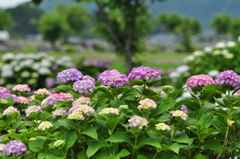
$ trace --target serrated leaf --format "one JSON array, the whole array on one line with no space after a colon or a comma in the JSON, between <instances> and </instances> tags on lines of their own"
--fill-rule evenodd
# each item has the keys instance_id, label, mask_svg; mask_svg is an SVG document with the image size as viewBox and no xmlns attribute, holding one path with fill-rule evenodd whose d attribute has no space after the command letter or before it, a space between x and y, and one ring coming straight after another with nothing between
<instances>
[{"instance_id":1,"label":"serrated leaf","mask_svg":"<svg viewBox=\"0 0 240 159\"><path fill-rule=\"evenodd\" d=\"M94 155L100 148L104 146L104 144L98 141L95 141L91 143L88 147L86 153L88 157L90 157Z\"/></svg>"},{"instance_id":2,"label":"serrated leaf","mask_svg":"<svg viewBox=\"0 0 240 159\"><path fill-rule=\"evenodd\" d=\"M69 86L65 85L61 85L56 88L54 88L54 91L59 91L65 93L66 93L71 90L72 90Z\"/></svg>"},{"instance_id":3,"label":"serrated leaf","mask_svg":"<svg viewBox=\"0 0 240 159\"><path fill-rule=\"evenodd\" d=\"M0 120L0 126L3 127L10 128L10 125L6 122L2 120Z\"/></svg>"},{"instance_id":4,"label":"serrated leaf","mask_svg":"<svg viewBox=\"0 0 240 159\"><path fill-rule=\"evenodd\" d=\"M209 159L207 156L199 153L195 155L194 159Z\"/></svg>"},{"instance_id":5,"label":"serrated leaf","mask_svg":"<svg viewBox=\"0 0 240 159\"><path fill-rule=\"evenodd\" d=\"M174 154L169 152L167 153L166 153L159 157L158 159L180 159Z\"/></svg>"},{"instance_id":6,"label":"serrated leaf","mask_svg":"<svg viewBox=\"0 0 240 159\"><path fill-rule=\"evenodd\" d=\"M48 154L49 153L40 152L38 155L38 159L45 159Z\"/></svg>"},{"instance_id":7,"label":"serrated leaf","mask_svg":"<svg viewBox=\"0 0 240 159\"><path fill-rule=\"evenodd\" d=\"M86 151L80 151L77 155L77 159L87 159L87 156Z\"/></svg>"},{"instance_id":8,"label":"serrated leaf","mask_svg":"<svg viewBox=\"0 0 240 159\"><path fill-rule=\"evenodd\" d=\"M82 131L82 133L94 139L98 140L98 135L97 131L94 127L90 127Z\"/></svg>"},{"instance_id":9,"label":"serrated leaf","mask_svg":"<svg viewBox=\"0 0 240 159\"><path fill-rule=\"evenodd\" d=\"M43 151L41 150L43 147L45 141L40 139L35 139L37 140L34 140L28 143L29 147L30 150L34 152L39 152Z\"/></svg>"},{"instance_id":10,"label":"serrated leaf","mask_svg":"<svg viewBox=\"0 0 240 159\"><path fill-rule=\"evenodd\" d=\"M181 127L186 127L190 125L200 125L200 122L198 120L194 119L189 119L191 120L187 120L181 123Z\"/></svg>"},{"instance_id":11,"label":"serrated leaf","mask_svg":"<svg viewBox=\"0 0 240 159\"><path fill-rule=\"evenodd\" d=\"M144 81L140 79L136 79L138 80L130 80L129 83L133 85L140 85L140 86L144 84Z\"/></svg>"},{"instance_id":12,"label":"serrated leaf","mask_svg":"<svg viewBox=\"0 0 240 159\"><path fill-rule=\"evenodd\" d=\"M135 88L131 89L123 94L120 99L122 100L123 99L127 97L132 96L139 95L139 92L135 89L133 89Z\"/></svg>"},{"instance_id":13,"label":"serrated leaf","mask_svg":"<svg viewBox=\"0 0 240 159\"><path fill-rule=\"evenodd\" d=\"M154 116L156 116L167 111L175 105L171 104L168 104L161 102L158 106L155 111L153 111L151 115Z\"/></svg>"},{"instance_id":14,"label":"serrated leaf","mask_svg":"<svg viewBox=\"0 0 240 159\"><path fill-rule=\"evenodd\" d=\"M124 157L125 157L131 154L128 150L124 149L123 149L115 156Z\"/></svg>"},{"instance_id":15,"label":"serrated leaf","mask_svg":"<svg viewBox=\"0 0 240 159\"><path fill-rule=\"evenodd\" d=\"M167 147L170 149L174 152L178 154L179 150L179 144L175 143Z\"/></svg>"},{"instance_id":16,"label":"serrated leaf","mask_svg":"<svg viewBox=\"0 0 240 159\"><path fill-rule=\"evenodd\" d=\"M109 118L106 122L106 127L109 131L111 135L112 134L115 128L121 119L122 118Z\"/></svg>"},{"instance_id":17,"label":"serrated leaf","mask_svg":"<svg viewBox=\"0 0 240 159\"><path fill-rule=\"evenodd\" d=\"M73 146L77 139L78 138L77 133L76 131L67 131L66 133L65 131L65 135L67 136L66 140L67 142L66 146L67 144L67 149L71 148Z\"/></svg>"},{"instance_id":18,"label":"serrated leaf","mask_svg":"<svg viewBox=\"0 0 240 159\"><path fill-rule=\"evenodd\" d=\"M178 90L176 90L172 92L167 96L170 97L173 99L177 98L179 94L181 94L182 93L184 88Z\"/></svg>"},{"instance_id":19,"label":"serrated leaf","mask_svg":"<svg viewBox=\"0 0 240 159\"><path fill-rule=\"evenodd\" d=\"M105 141L109 141L115 143L121 142L125 142L131 145L132 145L132 143L128 136L125 134L121 132L117 132L113 134Z\"/></svg>"},{"instance_id":20,"label":"serrated leaf","mask_svg":"<svg viewBox=\"0 0 240 159\"><path fill-rule=\"evenodd\" d=\"M12 134L7 134L7 136L11 137L17 140L23 140L24 137L20 134L10 133Z\"/></svg>"}]
</instances>

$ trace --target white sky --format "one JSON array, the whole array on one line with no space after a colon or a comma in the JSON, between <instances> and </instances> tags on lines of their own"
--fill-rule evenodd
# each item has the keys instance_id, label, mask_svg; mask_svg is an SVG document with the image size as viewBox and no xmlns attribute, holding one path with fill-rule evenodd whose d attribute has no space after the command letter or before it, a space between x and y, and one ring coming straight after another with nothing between
<instances>
[{"instance_id":1,"label":"white sky","mask_svg":"<svg viewBox=\"0 0 240 159\"><path fill-rule=\"evenodd\" d=\"M0 0L0 8L3 9L15 7L20 4L22 3L32 1L30 0Z\"/></svg>"}]
</instances>

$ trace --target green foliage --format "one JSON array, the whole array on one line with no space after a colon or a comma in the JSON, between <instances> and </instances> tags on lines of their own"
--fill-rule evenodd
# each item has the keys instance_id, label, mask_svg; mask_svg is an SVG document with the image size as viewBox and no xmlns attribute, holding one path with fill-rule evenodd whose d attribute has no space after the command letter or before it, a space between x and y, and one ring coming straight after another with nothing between
<instances>
[{"instance_id":1,"label":"green foliage","mask_svg":"<svg viewBox=\"0 0 240 159\"><path fill-rule=\"evenodd\" d=\"M213 17L212 22L212 27L217 34L227 34L229 30L229 26L231 18L230 17L230 16L224 13L220 14L218 14Z\"/></svg>"},{"instance_id":2,"label":"green foliage","mask_svg":"<svg viewBox=\"0 0 240 159\"><path fill-rule=\"evenodd\" d=\"M11 16L8 12L0 10L0 31L3 30L9 30L9 28L13 26L14 23Z\"/></svg>"},{"instance_id":3,"label":"green foliage","mask_svg":"<svg viewBox=\"0 0 240 159\"><path fill-rule=\"evenodd\" d=\"M239 36L240 34L240 17L235 17L237 18L232 18L230 23L229 30L230 35L232 36L235 41Z\"/></svg>"},{"instance_id":4,"label":"green foliage","mask_svg":"<svg viewBox=\"0 0 240 159\"><path fill-rule=\"evenodd\" d=\"M181 39L181 44L184 48L184 51L189 52L193 51L193 47L191 43L191 39L192 35L195 35L200 33L201 31L201 25L196 19L192 18L185 17L181 16L176 13L171 13L173 14L160 14L157 21L164 27L166 31L171 32L175 34L180 35Z\"/></svg>"}]
</instances>

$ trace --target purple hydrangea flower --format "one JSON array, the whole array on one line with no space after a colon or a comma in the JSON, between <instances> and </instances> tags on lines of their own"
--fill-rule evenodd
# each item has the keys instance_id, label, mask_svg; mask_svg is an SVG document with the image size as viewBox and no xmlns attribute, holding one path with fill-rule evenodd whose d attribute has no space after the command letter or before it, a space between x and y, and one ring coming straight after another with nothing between
<instances>
[{"instance_id":1,"label":"purple hydrangea flower","mask_svg":"<svg viewBox=\"0 0 240 159\"><path fill-rule=\"evenodd\" d=\"M134 80L139 79L146 80L150 79L152 80L156 78L159 79L161 79L161 71L155 68L146 67L142 66L134 68L133 68L129 74L128 76L129 80Z\"/></svg>"},{"instance_id":2,"label":"purple hydrangea flower","mask_svg":"<svg viewBox=\"0 0 240 159\"><path fill-rule=\"evenodd\" d=\"M30 100L26 97L21 96L18 96L14 97L14 102L19 103L25 104L29 104L30 102Z\"/></svg>"},{"instance_id":3,"label":"purple hydrangea flower","mask_svg":"<svg viewBox=\"0 0 240 159\"><path fill-rule=\"evenodd\" d=\"M0 98L3 98L1 96L6 94L10 94L10 92L7 88L3 87L0 87Z\"/></svg>"},{"instance_id":4,"label":"purple hydrangea flower","mask_svg":"<svg viewBox=\"0 0 240 159\"><path fill-rule=\"evenodd\" d=\"M95 79L88 75L84 75L86 76L83 76L82 80L89 80L93 82L94 84L96 82Z\"/></svg>"},{"instance_id":5,"label":"purple hydrangea flower","mask_svg":"<svg viewBox=\"0 0 240 159\"><path fill-rule=\"evenodd\" d=\"M7 156L12 155L10 154L20 155L24 154L27 150L26 146L21 141L17 140L12 140L14 141L11 141L6 144L5 145L3 149L5 155Z\"/></svg>"},{"instance_id":6,"label":"purple hydrangea flower","mask_svg":"<svg viewBox=\"0 0 240 159\"><path fill-rule=\"evenodd\" d=\"M134 116L128 120L130 127L138 127L140 129L144 128L143 127L143 126L147 126L148 125L148 121L146 119L139 116L135 116L137 115Z\"/></svg>"},{"instance_id":7,"label":"purple hydrangea flower","mask_svg":"<svg viewBox=\"0 0 240 159\"><path fill-rule=\"evenodd\" d=\"M184 105L181 106L181 111L182 109L184 113L188 113L188 110L186 106Z\"/></svg>"},{"instance_id":8,"label":"purple hydrangea flower","mask_svg":"<svg viewBox=\"0 0 240 159\"><path fill-rule=\"evenodd\" d=\"M186 85L187 85L186 89L190 89L190 87L194 87L205 86L211 84L215 84L215 82L212 77L208 76L210 75L201 74L199 75L195 75L188 78Z\"/></svg>"},{"instance_id":9,"label":"purple hydrangea flower","mask_svg":"<svg viewBox=\"0 0 240 159\"><path fill-rule=\"evenodd\" d=\"M240 87L240 76L235 73L235 72L231 70L227 70L227 71L220 72L215 79L216 84L220 84L220 85L224 84L228 84L233 87Z\"/></svg>"},{"instance_id":10,"label":"purple hydrangea flower","mask_svg":"<svg viewBox=\"0 0 240 159\"><path fill-rule=\"evenodd\" d=\"M79 93L85 95L83 96L88 96L89 92L93 92L95 87L94 83L90 80L79 80L75 82L74 82L73 86L73 90Z\"/></svg>"},{"instance_id":11,"label":"purple hydrangea flower","mask_svg":"<svg viewBox=\"0 0 240 159\"><path fill-rule=\"evenodd\" d=\"M20 116L20 113L17 108L16 108L12 106L9 107L3 111L3 115L9 115L13 113L18 113Z\"/></svg>"},{"instance_id":12,"label":"purple hydrangea flower","mask_svg":"<svg viewBox=\"0 0 240 159\"><path fill-rule=\"evenodd\" d=\"M78 106L82 104L90 104L91 103L90 98L82 96L80 97L73 102L72 104L73 108L74 106Z\"/></svg>"},{"instance_id":13,"label":"purple hydrangea flower","mask_svg":"<svg viewBox=\"0 0 240 159\"><path fill-rule=\"evenodd\" d=\"M63 71L58 73L57 78L57 82L64 82L77 81L82 79L83 77L83 76L82 72L78 70L75 68L72 68L64 70Z\"/></svg>"},{"instance_id":14,"label":"purple hydrangea flower","mask_svg":"<svg viewBox=\"0 0 240 159\"><path fill-rule=\"evenodd\" d=\"M42 112L42 110L41 106L37 105L33 105L29 107L25 110L25 112L27 117L32 113Z\"/></svg>"},{"instance_id":15,"label":"purple hydrangea flower","mask_svg":"<svg viewBox=\"0 0 240 159\"><path fill-rule=\"evenodd\" d=\"M111 86L118 87L122 86L127 83L128 83L128 79L126 75L124 74L122 74L115 69L111 70L107 70L98 75L98 81L102 81L102 84L107 86Z\"/></svg>"},{"instance_id":16,"label":"purple hydrangea flower","mask_svg":"<svg viewBox=\"0 0 240 159\"><path fill-rule=\"evenodd\" d=\"M41 105L43 108L48 106L56 104L56 102L59 100L57 98L50 96L46 98L42 101Z\"/></svg>"}]
</instances>

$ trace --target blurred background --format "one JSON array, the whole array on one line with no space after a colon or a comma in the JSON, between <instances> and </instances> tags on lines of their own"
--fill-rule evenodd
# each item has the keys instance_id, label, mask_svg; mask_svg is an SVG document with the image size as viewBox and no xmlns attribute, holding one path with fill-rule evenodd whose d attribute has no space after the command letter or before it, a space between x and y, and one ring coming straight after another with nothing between
<instances>
[{"instance_id":1,"label":"blurred background","mask_svg":"<svg viewBox=\"0 0 240 159\"><path fill-rule=\"evenodd\" d=\"M237 54L239 50L240 21L239 0L231 0L219 2L219 0L203 0L199 1L185 0L65 0L0 0L0 55L1 59L0 66L0 85L10 88L17 83L26 83L37 89L43 87L53 87L55 78L58 72L69 67L76 67L84 73L96 78L98 74L107 69L116 69L122 73L129 73L132 68L142 65L152 67L156 67L162 71L162 75L167 77L162 84L169 84L175 81L182 81L191 75L199 73L208 73L211 71L219 71L229 69L235 69L240 72L237 66L238 64ZM210 57L213 63L206 62ZM235 63L230 61L235 59Z\"/></svg>"}]
</instances>

